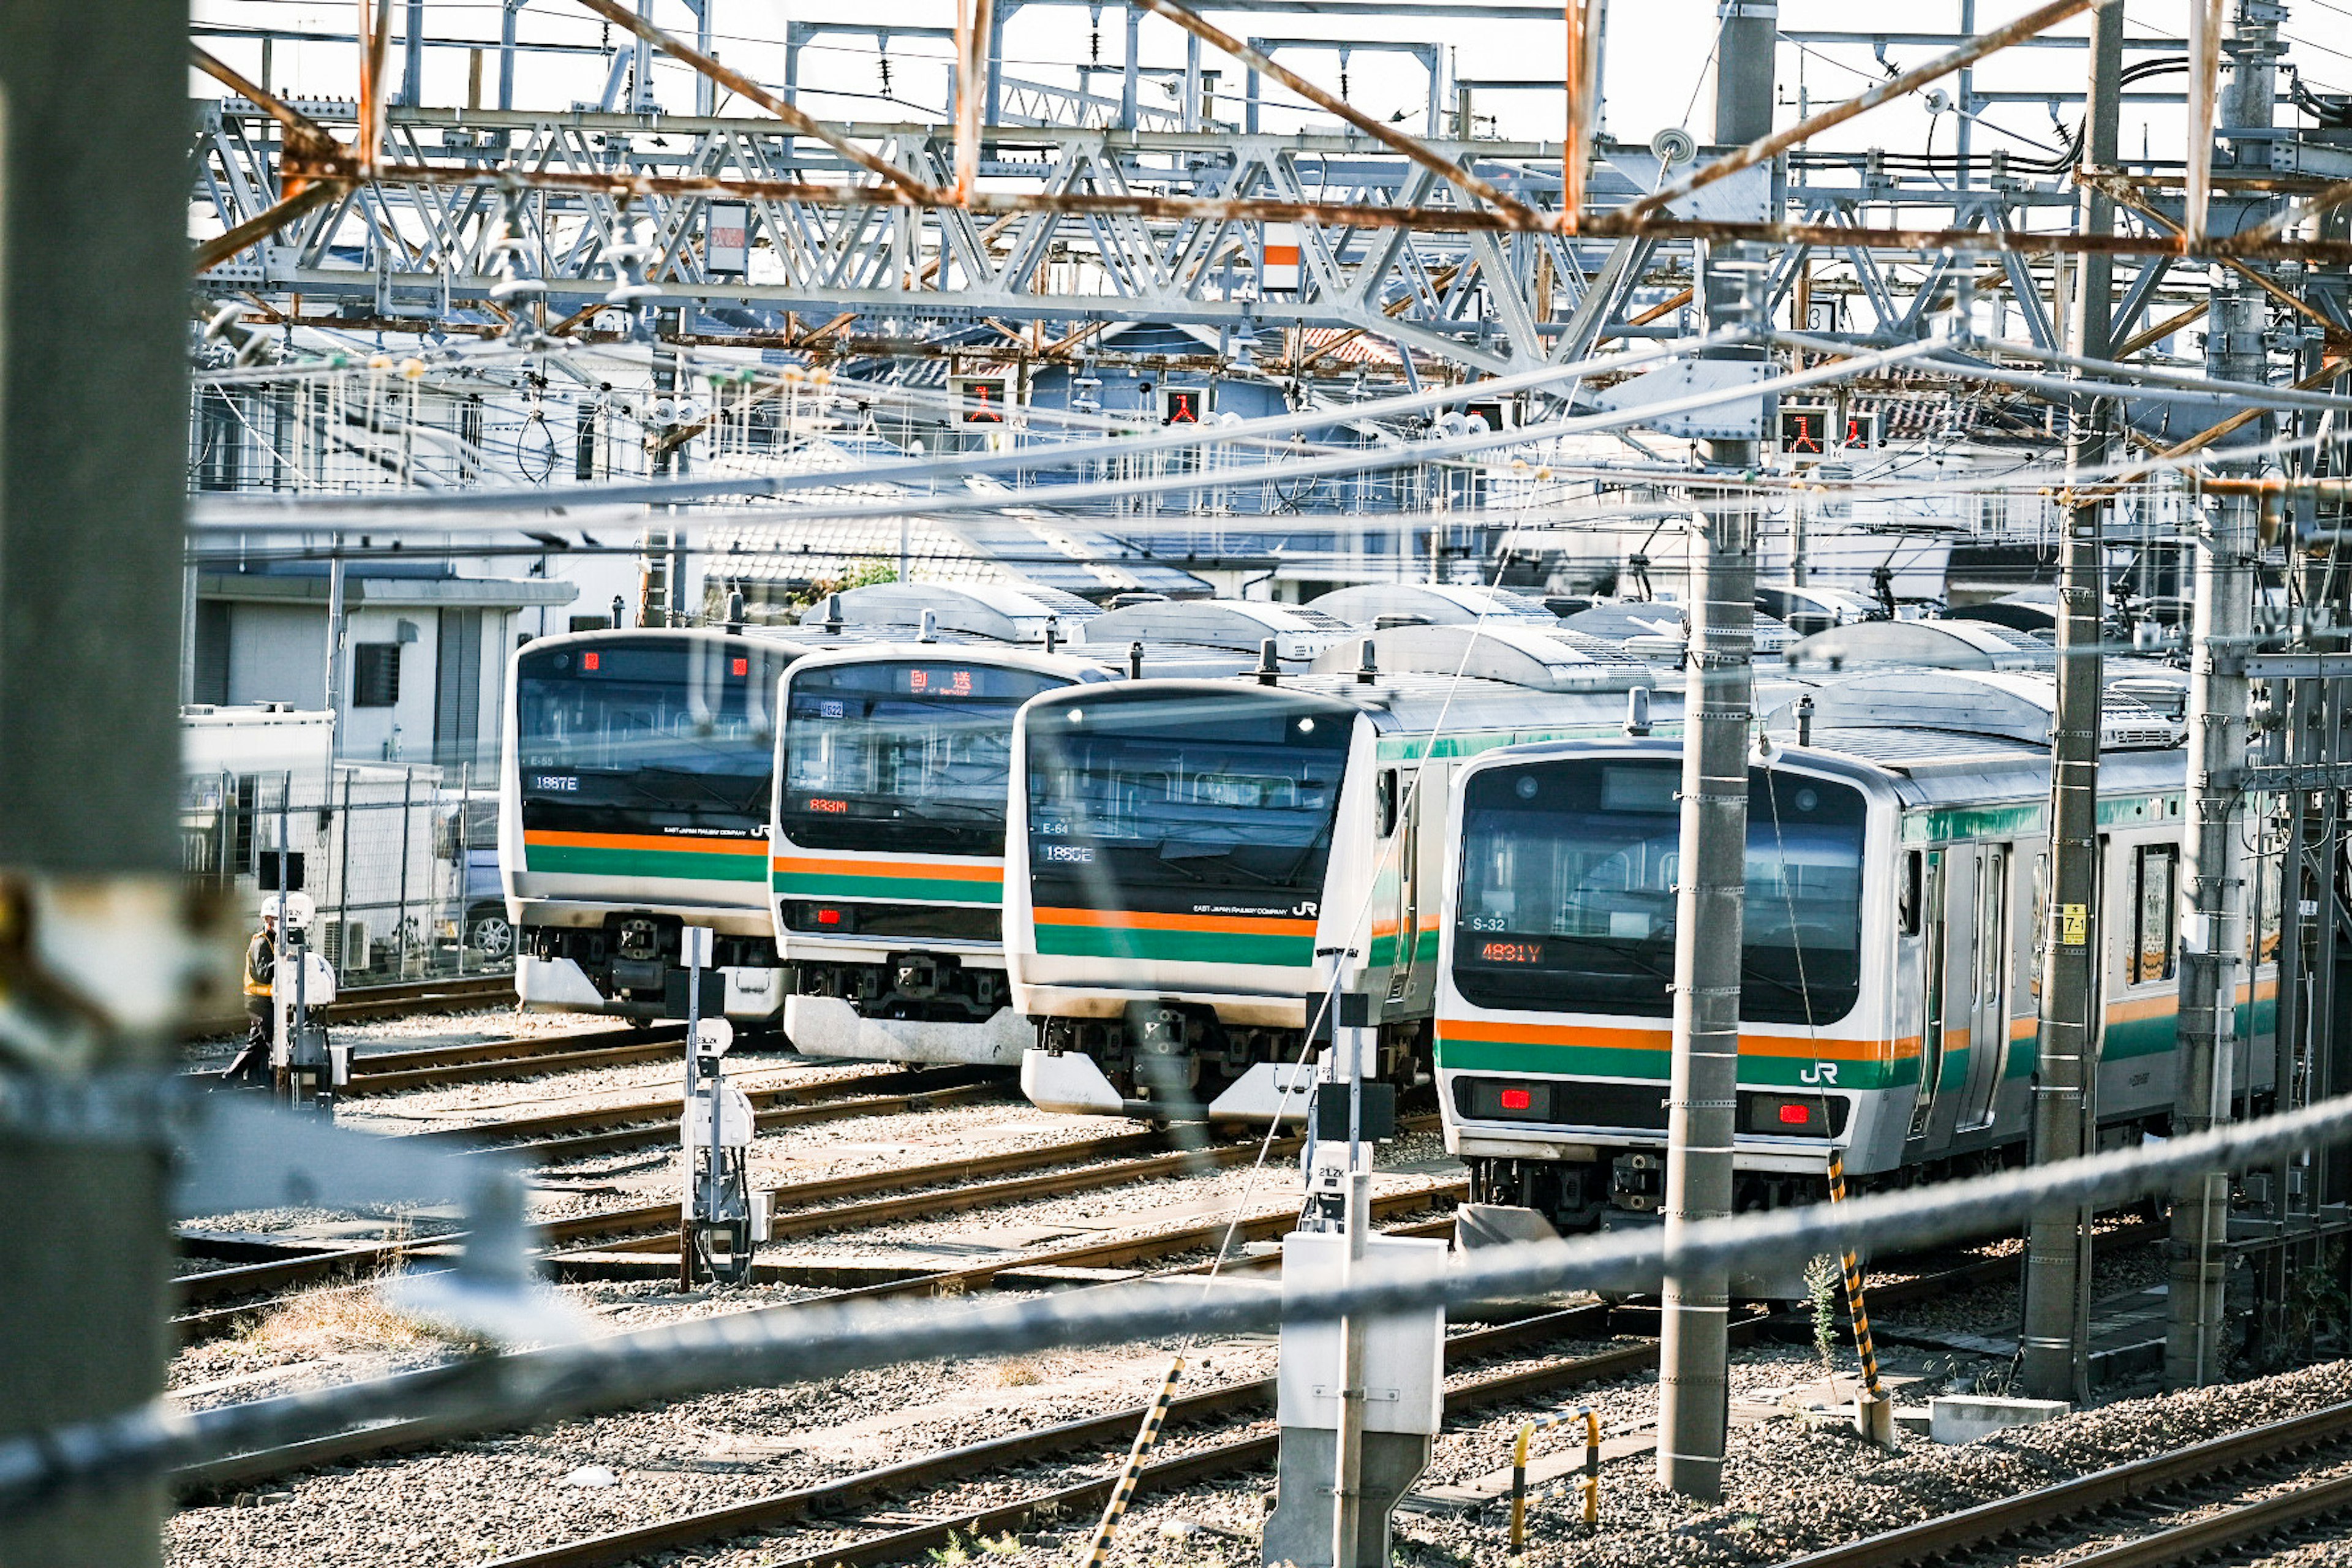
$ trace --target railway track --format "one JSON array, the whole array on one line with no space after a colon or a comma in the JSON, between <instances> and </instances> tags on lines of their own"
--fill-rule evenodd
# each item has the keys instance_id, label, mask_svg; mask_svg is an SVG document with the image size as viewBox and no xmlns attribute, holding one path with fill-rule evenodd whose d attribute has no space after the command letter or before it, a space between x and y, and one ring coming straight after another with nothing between
<instances>
[{"instance_id":1,"label":"railway track","mask_svg":"<svg viewBox=\"0 0 2352 1568\"><path fill-rule=\"evenodd\" d=\"M1131 1437L1145 1411L1139 1406L953 1449L822 1484L496 1560L488 1568L606 1568L657 1552L709 1547L730 1538L835 1518L870 1501L1120 1442ZM765 1559L766 1568L855 1568L907 1561L951 1548L954 1540L1022 1531L1040 1519L1085 1518L1102 1508L1117 1478L1108 1475L1046 1489L992 1508L965 1510L846 1544L830 1537L818 1550ZM1447 1415L1652 1372L1657 1366L1658 1344L1648 1341L1494 1375L1447 1391ZM1444 1349L1448 1367L1552 1340L1609 1334L1612 1311L1596 1303L1449 1337ZM1146 1465L1138 1491L1168 1491L1265 1468L1277 1457L1277 1436L1255 1432ZM1877 1300L1891 1305L1929 1300L2014 1275L2020 1260L2010 1257L1973 1261L1877 1288ZM1265 1415L1273 1405L1275 1380L1268 1378L1181 1396L1169 1408L1169 1425ZM1733 1323L1734 1344L1748 1342L1770 1327L1803 1314L1754 1315ZM1399 1228L1390 1234L1449 1234L1451 1220ZM1268 1258L1228 1266L1228 1270L1272 1265ZM2117 1239L2140 1239L2136 1231L2117 1233Z\"/></svg>"},{"instance_id":2,"label":"railway track","mask_svg":"<svg viewBox=\"0 0 2352 1568\"><path fill-rule=\"evenodd\" d=\"M347 988L324 1009L329 1024L349 1024L439 1012L461 1011L513 1002L515 996L513 974L506 971L490 973L404 982ZM241 1032L247 1025L242 1014L202 1021L192 1026L196 1033L226 1034Z\"/></svg>"},{"instance_id":3,"label":"railway track","mask_svg":"<svg viewBox=\"0 0 2352 1568\"><path fill-rule=\"evenodd\" d=\"M338 1093L348 1099L471 1083L495 1081L681 1058L683 1026L665 1026L642 1033L606 1028L354 1056L348 1085Z\"/></svg>"},{"instance_id":4,"label":"railway track","mask_svg":"<svg viewBox=\"0 0 2352 1568\"><path fill-rule=\"evenodd\" d=\"M2180 1501L2176 1493L2217 1485L2217 1479L2352 1441L2352 1402L2155 1456L1791 1560L1782 1568L1895 1568L1946 1561L1994 1548L2014 1554L2020 1542L2158 1500ZM2352 1477L2322 1482L2068 1559L2068 1568L2144 1568L2176 1563L2352 1508ZM2113 1519L2101 1518L2101 1528L2114 1528Z\"/></svg>"},{"instance_id":5,"label":"railway track","mask_svg":"<svg viewBox=\"0 0 2352 1568\"><path fill-rule=\"evenodd\" d=\"M875 1500L1129 1441L1146 1414L1139 1405L950 1449L825 1483L498 1560L488 1568L604 1568L658 1552L706 1546L726 1539L837 1515ZM1007 1506L890 1532L873 1540L774 1560L771 1566L883 1563L943 1547L951 1534L992 1533L1022 1527L1043 1510L1099 1509L1115 1479L1106 1477L1046 1491ZM1448 1411L1626 1376L1655 1362L1654 1347L1631 1346L1493 1376L1447 1393ZM1607 1334L1608 1309L1589 1305L1447 1337L1444 1350L1449 1368L1557 1341ZM1145 1488L1186 1484L1261 1467L1275 1458L1275 1437L1253 1434L1146 1467ZM1172 1401L1166 1418L1169 1426L1271 1414L1276 1380L1267 1377L1184 1394Z\"/></svg>"},{"instance_id":6,"label":"railway track","mask_svg":"<svg viewBox=\"0 0 2352 1568\"><path fill-rule=\"evenodd\" d=\"M1255 1142L1222 1144L1196 1152L1165 1152L1165 1134L1155 1131L1114 1134L1049 1146L786 1184L768 1190L777 1211L771 1233L774 1240L917 1219L1226 1167L1255 1156ZM448 1234L372 1247L313 1250L285 1257L246 1238L231 1238L227 1247L257 1260L183 1276L174 1281L175 1327L183 1343L210 1336L278 1303L269 1300L215 1307L225 1300L380 1271L408 1260L445 1253L463 1236ZM557 1278L574 1280L667 1268L630 1269L612 1255L674 1253L678 1244L675 1200L552 1221L541 1227ZM791 1265L754 1265L754 1279L809 1283ZM1276 1141L1276 1155L1296 1152L1297 1138ZM898 1270L908 1279L924 1272Z\"/></svg>"},{"instance_id":7,"label":"railway track","mask_svg":"<svg viewBox=\"0 0 2352 1568\"><path fill-rule=\"evenodd\" d=\"M762 1131L863 1116L909 1113L1005 1096L1010 1092L1003 1075L979 1068L883 1069L811 1083L751 1087L738 1079L755 1111L755 1130ZM414 1134L432 1141L459 1142L528 1155L543 1164L676 1142L683 1099L671 1095L617 1106L601 1106Z\"/></svg>"},{"instance_id":8,"label":"railway track","mask_svg":"<svg viewBox=\"0 0 2352 1568\"><path fill-rule=\"evenodd\" d=\"M849 1282L802 1300L751 1309L747 1320L797 1312L814 1304L908 1296L956 1296L996 1288L1059 1289L1087 1278L1071 1270L1127 1270L1122 1279L1147 1272L1145 1267L1192 1253L1275 1237L1297 1225L1297 1212L1295 1205L1226 1221L1167 1228L1107 1242L1024 1252L950 1269L838 1270ZM229 1458L177 1473L173 1484L184 1492L215 1490L310 1467L347 1463L434 1445L479 1428L422 1419L379 1425L297 1444ZM1467 1189L1457 1183L1374 1196L1372 1209L1375 1221L1390 1221L1458 1200ZM1451 1230L1451 1217L1391 1229L1390 1235L1424 1235ZM1160 1271L1179 1278L1210 1267L1205 1262ZM814 1284L828 1272L814 1268L806 1274ZM429 1375L407 1373L394 1379Z\"/></svg>"}]
</instances>

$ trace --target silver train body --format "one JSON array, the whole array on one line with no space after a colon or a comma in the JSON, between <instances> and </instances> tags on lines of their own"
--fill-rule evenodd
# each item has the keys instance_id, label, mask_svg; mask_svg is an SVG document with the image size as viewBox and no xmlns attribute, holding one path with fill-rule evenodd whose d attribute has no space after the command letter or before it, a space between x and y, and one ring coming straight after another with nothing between
<instances>
[{"instance_id":1,"label":"silver train body","mask_svg":"<svg viewBox=\"0 0 2352 1568\"><path fill-rule=\"evenodd\" d=\"M773 934L784 972L783 1028L798 1051L816 1057L1016 1067L1032 1032L1013 1006L1004 968L1002 919L1005 797L1015 711L1036 694L1114 679L1114 670L1097 660L1016 647L908 642L818 653L792 665L781 679L768 882Z\"/></svg>"},{"instance_id":2,"label":"silver train body","mask_svg":"<svg viewBox=\"0 0 2352 1568\"><path fill-rule=\"evenodd\" d=\"M649 1019L680 1015L686 977L679 962L683 930L699 927L713 932L713 1002L727 1017L758 1026L779 1020L785 994L768 900L768 826L778 684L784 668L818 642L792 633L683 628L595 631L535 640L511 658L501 778L500 858L509 916L517 930L517 994L527 1006Z\"/></svg>"},{"instance_id":3,"label":"silver train body","mask_svg":"<svg viewBox=\"0 0 2352 1568\"><path fill-rule=\"evenodd\" d=\"M1815 728L1809 744L1780 744L1751 771L1734 1202L1748 1210L1822 1199L1833 1152L1859 1189L1895 1184L2021 1160L2028 1127L2048 849L2046 711L2016 704L2016 677L1912 672L1829 683L1818 693L1824 711L1874 716L1869 725ZM1477 1204L1533 1213L1561 1233L1654 1221L1664 1198L1680 750L1673 745L1614 740L1494 751L1463 768L1447 811L1434 1057L1447 1146L1469 1164ZM2173 1101L2185 763L2172 726L2111 693L2099 791L2102 1039L2095 1100L2102 1143L2126 1143L2166 1128ZM2240 1090L2266 1096L2275 1002L2276 867L2261 896L2271 913L2239 1003ZM1759 1295L1801 1294L1793 1276L1745 1281ZM1957 702L1983 730L1928 727ZM1528 1234L1523 1217L1496 1215L1490 1233Z\"/></svg>"},{"instance_id":4,"label":"silver train body","mask_svg":"<svg viewBox=\"0 0 2352 1568\"><path fill-rule=\"evenodd\" d=\"M1444 875L1443 810L1451 773L1490 748L1550 738L1618 735L1627 719L1629 685L1650 686L1647 674L1603 670L1586 690L1540 690L1496 679L1387 673L1369 666L1277 682L1150 680L1042 695L1024 708L1014 731L1004 880L1005 949L1014 1005L1038 1031L1023 1059L1023 1089L1040 1107L1066 1112L1260 1121L1303 1114L1313 1072L1307 1039L1334 985L1370 994L1387 1072L1402 1078L1426 1063Z\"/></svg>"}]
</instances>

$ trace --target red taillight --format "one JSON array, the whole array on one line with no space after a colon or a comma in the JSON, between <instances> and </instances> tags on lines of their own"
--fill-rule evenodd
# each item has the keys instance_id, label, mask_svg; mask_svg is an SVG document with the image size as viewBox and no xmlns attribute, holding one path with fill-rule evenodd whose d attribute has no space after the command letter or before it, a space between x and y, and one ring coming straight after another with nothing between
<instances>
[{"instance_id":1,"label":"red taillight","mask_svg":"<svg viewBox=\"0 0 2352 1568\"><path fill-rule=\"evenodd\" d=\"M596 652L591 651L583 653L583 669L593 671L599 668L600 663L600 655Z\"/></svg>"},{"instance_id":2,"label":"red taillight","mask_svg":"<svg viewBox=\"0 0 2352 1568\"><path fill-rule=\"evenodd\" d=\"M749 672L749 661L747 658L735 658L731 663L731 674L736 677L746 677Z\"/></svg>"},{"instance_id":3,"label":"red taillight","mask_svg":"<svg viewBox=\"0 0 2352 1568\"><path fill-rule=\"evenodd\" d=\"M842 912L836 909L821 909L816 911L816 921L821 925L839 925L842 921Z\"/></svg>"},{"instance_id":4,"label":"red taillight","mask_svg":"<svg viewBox=\"0 0 2352 1568\"><path fill-rule=\"evenodd\" d=\"M1508 1110L1524 1110L1531 1109L1532 1101L1531 1091L1524 1089L1506 1089L1500 1092L1500 1102L1502 1109Z\"/></svg>"},{"instance_id":5,"label":"red taillight","mask_svg":"<svg viewBox=\"0 0 2352 1568\"><path fill-rule=\"evenodd\" d=\"M1811 1113L1810 1107L1802 1103L1784 1102L1779 1107L1778 1113L1779 1120L1782 1124L1802 1126L1810 1123Z\"/></svg>"}]
</instances>

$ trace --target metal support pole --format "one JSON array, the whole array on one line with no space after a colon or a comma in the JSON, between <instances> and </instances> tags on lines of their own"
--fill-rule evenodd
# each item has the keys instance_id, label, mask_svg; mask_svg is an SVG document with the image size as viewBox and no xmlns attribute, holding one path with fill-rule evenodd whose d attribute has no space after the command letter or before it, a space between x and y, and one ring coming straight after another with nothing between
<instances>
[{"instance_id":1,"label":"metal support pole","mask_svg":"<svg viewBox=\"0 0 2352 1568\"><path fill-rule=\"evenodd\" d=\"M2040 1001L2032 1131L2033 1159L2044 1163L2084 1153L2094 1143L2095 1069L2099 1049L2097 774L2101 693L2102 529L2105 497L2070 488L2057 648L2056 706L2053 740L2050 897L2042 942L2044 983ZM2087 1395L2087 1282L2090 1257L2088 1211L2065 1207L2034 1215L2029 1228L2021 1373L2025 1393L2040 1398L2079 1399ZM2095 163L2113 157L2119 104L2122 16L2109 5L2094 12L2086 112L2087 157ZM2073 303L2071 337L2078 355L2105 357L2112 310L2112 268L2105 256L2086 256ZM2071 470L2103 462L2106 446L2089 400L2077 400L2072 410L2068 454ZM2088 189L2081 210L2086 231L2112 229L2112 208Z\"/></svg>"},{"instance_id":2,"label":"metal support pole","mask_svg":"<svg viewBox=\"0 0 2352 1568\"><path fill-rule=\"evenodd\" d=\"M1748 801L1754 573L1749 516L1744 508L1730 504L1719 509L1695 546L1691 653L1693 704L1686 721L1682 784L1681 842L1665 1206L1666 1233L1731 1213ZM1728 1417L1728 1279L1721 1268L1666 1276L1663 1290L1659 1479L1670 1490L1705 1500L1719 1500Z\"/></svg>"},{"instance_id":3,"label":"metal support pole","mask_svg":"<svg viewBox=\"0 0 2352 1568\"><path fill-rule=\"evenodd\" d=\"M1335 1568L1355 1568L1360 1560L1364 1528L1362 1476L1366 1407L1366 1319L1353 1314L1340 1319L1341 1371L1339 1408L1335 1456L1332 1563ZM1370 1164L1363 1140L1362 1091L1373 1031L1369 1027L1345 1026L1333 1028L1333 1047L1345 1058L1349 1089L1348 1168L1344 1219L1347 1250L1341 1285L1352 1283L1367 1255L1370 1217Z\"/></svg>"},{"instance_id":4,"label":"metal support pole","mask_svg":"<svg viewBox=\"0 0 2352 1568\"><path fill-rule=\"evenodd\" d=\"M334 542L335 552L329 563L329 586L326 614L324 705L331 717L331 757L342 755L344 687L343 678L346 612L346 566L338 535Z\"/></svg>"},{"instance_id":5,"label":"metal support pole","mask_svg":"<svg viewBox=\"0 0 2352 1568\"><path fill-rule=\"evenodd\" d=\"M2231 1117L2241 960L2246 942L2246 863L2241 796L2230 775L2245 762L2249 690L2242 660L2252 650L2252 605L2261 501L2252 496L2220 498L2199 531L2189 709L2189 844L2180 894L2179 1070L2172 1123L2176 1135L2201 1131ZM2174 1193L2165 1375L2169 1387L2195 1386L2218 1380L2224 1360L2223 1289L2231 1176L2217 1170L2183 1184ZM2234 275L2225 274L2212 303L2208 370L2216 377L2260 381L2264 363L2263 300L2238 289Z\"/></svg>"},{"instance_id":6,"label":"metal support pole","mask_svg":"<svg viewBox=\"0 0 2352 1568\"><path fill-rule=\"evenodd\" d=\"M500 32L498 106L501 110L511 110L513 104L519 11L529 0L503 0Z\"/></svg>"},{"instance_id":7,"label":"metal support pole","mask_svg":"<svg viewBox=\"0 0 2352 1568\"><path fill-rule=\"evenodd\" d=\"M422 79L425 27L425 0L407 0L404 45L404 80L398 102L406 107L420 107L424 102Z\"/></svg>"},{"instance_id":8,"label":"metal support pole","mask_svg":"<svg viewBox=\"0 0 2352 1568\"><path fill-rule=\"evenodd\" d=\"M0 1094L68 1094L94 1117L110 1075L166 1069L181 997L162 984L156 1008L139 1008L121 981L178 973L188 892L182 879L175 795L180 771L176 691L186 418L186 8L155 0L10 0L0 11L0 884L9 891L11 965L28 964L93 1005L96 1027L12 985L16 1039L56 1044L47 1056L0 1050ZM164 1149L155 1131L121 1142L10 1130L0 1144L0 1438L127 1413L163 1392L170 1251ZM0 1514L0 1562L58 1568L145 1568L159 1562L164 1489L152 1484ZM98 954L44 944L41 917L52 909L106 913L109 975L90 973ZM104 301L105 330L61 300ZM104 61L106 91L92 91L89 61Z\"/></svg>"},{"instance_id":9,"label":"metal support pole","mask_svg":"<svg viewBox=\"0 0 2352 1568\"><path fill-rule=\"evenodd\" d=\"M1120 89L1120 129L1130 132L1137 129L1139 80L1139 33L1142 13L1131 5L1125 12L1124 52Z\"/></svg>"}]
</instances>

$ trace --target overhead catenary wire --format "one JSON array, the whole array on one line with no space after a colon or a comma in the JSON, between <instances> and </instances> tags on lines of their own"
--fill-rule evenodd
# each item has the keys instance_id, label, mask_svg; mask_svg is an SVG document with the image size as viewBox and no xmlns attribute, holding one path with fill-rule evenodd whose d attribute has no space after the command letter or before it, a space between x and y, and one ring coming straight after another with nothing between
<instances>
[{"instance_id":1,"label":"overhead catenary wire","mask_svg":"<svg viewBox=\"0 0 2352 1568\"><path fill-rule=\"evenodd\" d=\"M1468 1301L1521 1297L1602 1281L1857 1248L1930 1246L1990 1234L2052 1204L2108 1205L2166 1191L2182 1177L2352 1141L2352 1095L2186 1137L1969 1179L1854 1197L1844 1204L1736 1215L1681 1227L1671 1243L1661 1227L1488 1248L1440 1266L1368 1262L1349 1286L1194 1294L1147 1281L1004 1302L898 1308L827 1301L676 1323L537 1351L476 1356L415 1373L189 1413L161 1399L122 1415L0 1444L0 1513L60 1496L142 1484L174 1468L383 1419L431 1415L470 1423L561 1416L731 1386L781 1384L899 1363L1021 1352L1187 1334L1262 1331L1278 1324L1422 1310Z\"/></svg>"}]
</instances>

